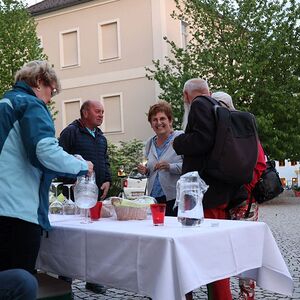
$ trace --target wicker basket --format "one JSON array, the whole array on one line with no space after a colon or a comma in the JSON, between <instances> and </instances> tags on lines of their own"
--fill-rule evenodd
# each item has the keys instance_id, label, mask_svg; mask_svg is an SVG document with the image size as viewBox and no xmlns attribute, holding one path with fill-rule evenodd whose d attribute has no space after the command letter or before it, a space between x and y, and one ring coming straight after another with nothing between
<instances>
[{"instance_id":1,"label":"wicker basket","mask_svg":"<svg viewBox=\"0 0 300 300\"><path fill-rule=\"evenodd\" d=\"M118 206L114 206L115 211L117 216L117 220L123 220L121 221L128 220L143 220L147 218L147 207L138 208L134 207Z\"/></svg>"}]
</instances>

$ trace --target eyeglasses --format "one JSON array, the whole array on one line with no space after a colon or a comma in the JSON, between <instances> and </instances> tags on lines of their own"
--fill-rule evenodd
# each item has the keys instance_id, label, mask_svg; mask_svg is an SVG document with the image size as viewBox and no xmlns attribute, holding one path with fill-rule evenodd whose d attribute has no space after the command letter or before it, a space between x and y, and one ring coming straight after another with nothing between
<instances>
[{"instance_id":1,"label":"eyeglasses","mask_svg":"<svg viewBox=\"0 0 300 300\"><path fill-rule=\"evenodd\" d=\"M51 97L53 97L57 95L58 93L57 89L55 88L51 88Z\"/></svg>"}]
</instances>

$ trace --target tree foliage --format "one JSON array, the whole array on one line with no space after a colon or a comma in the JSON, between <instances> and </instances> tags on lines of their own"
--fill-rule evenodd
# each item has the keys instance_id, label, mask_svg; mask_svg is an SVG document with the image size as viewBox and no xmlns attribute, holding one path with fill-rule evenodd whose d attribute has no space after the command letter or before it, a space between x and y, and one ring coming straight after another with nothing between
<instances>
[{"instance_id":1,"label":"tree foliage","mask_svg":"<svg viewBox=\"0 0 300 300\"><path fill-rule=\"evenodd\" d=\"M121 183L121 178L118 177L118 171L123 165L125 174L129 174L131 170L135 168L138 164L142 162L143 154L143 150L144 144L140 141L135 139L128 142L122 142L118 145L112 143L108 143L108 154L111 168L112 178L112 185L109 191L109 196L115 196L119 194L122 190Z\"/></svg>"},{"instance_id":2,"label":"tree foliage","mask_svg":"<svg viewBox=\"0 0 300 300\"><path fill-rule=\"evenodd\" d=\"M16 0L0 0L0 77L0 96L2 96L4 92L11 88L14 82L14 76L17 70L18 70L26 63L32 60L43 60L48 58L44 53L36 33L36 23L27 10L22 1ZM49 105L49 109L53 117L58 113L54 109L54 104L52 101Z\"/></svg>"},{"instance_id":3,"label":"tree foliage","mask_svg":"<svg viewBox=\"0 0 300 300\"><path fill-rule=\"evenodd\" d=\"M277 159L289 158L300 161L300 108L299 104L300 94L300 32L299 27L300 3L293 0L272 1L260 0L202 0L175 0L177 8L172 17L186 22L189 26L189 34L191 38L185 50L179 47L172 41L165 38L171 49L171 54L163 65L159 60L154 61L154 69L148 69L148 78L157 80L162 90L160 97L168 101L172 104L177 122L175 124L178 128L182 119L182 90L184 82L191 78L200 77L208 79L211 91L221 90L225 91L231 95L237 108L251 112L256 115L260 138L267 153Z\"/></svg>"}]
</instances>

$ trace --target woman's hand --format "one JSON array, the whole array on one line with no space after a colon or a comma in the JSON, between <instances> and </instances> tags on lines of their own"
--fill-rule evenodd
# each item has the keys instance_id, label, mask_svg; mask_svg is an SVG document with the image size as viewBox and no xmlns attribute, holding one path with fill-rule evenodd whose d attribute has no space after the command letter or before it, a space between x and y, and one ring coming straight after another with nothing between
<instances>
[{"instance_id":1,"label":"woman's hand","mask_svg":"<svg viewBox=\"0 0 300 300\"><path fill-rule=\"evenodd\" d=\"M162 162L157 163L154 168L154 170L168 170L170 169L170 165L169 163L165 161L160 161Z\"/></svg>"},{"instance_id":2,"label":"woman's hand","mask_svg":"<svg viewBox=\"0 0 300 300\"><path fill-rule=\"evenodd\" d=\"M148 173L148 168L142 164L139 164L137 167L138 172L144 175Z\"/></svg>"}]
</instances>

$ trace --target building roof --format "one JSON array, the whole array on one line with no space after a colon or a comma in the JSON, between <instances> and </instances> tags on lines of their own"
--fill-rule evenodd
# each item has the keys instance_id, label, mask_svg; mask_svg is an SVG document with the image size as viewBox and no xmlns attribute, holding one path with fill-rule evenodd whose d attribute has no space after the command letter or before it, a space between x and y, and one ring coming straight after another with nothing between
<instances>
[{"instance_id":1,"label":"building roof","mask_svg":"<svg viewBox=\"0 0 300 300\"><path fill-rule=\"evenodd\" d=\"M91 0L45 0L40 2L29 7L28 9L32 16L36 16L50 12L59 10L68 7L81 4L85 2L93 1Z\"/></svg>"}]
</instances>

